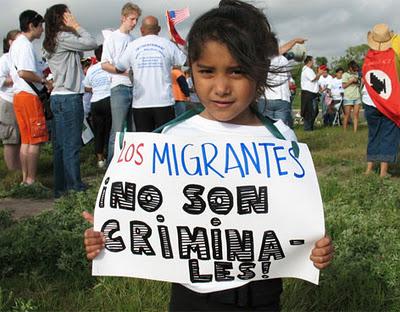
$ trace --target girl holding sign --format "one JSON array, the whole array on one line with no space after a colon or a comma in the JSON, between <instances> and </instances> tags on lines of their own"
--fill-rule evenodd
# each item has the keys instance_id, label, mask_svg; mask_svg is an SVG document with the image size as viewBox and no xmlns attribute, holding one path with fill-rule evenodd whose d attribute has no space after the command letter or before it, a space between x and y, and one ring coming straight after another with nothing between
<instances>
[{"instance_id":1,"label":"girl holding sign","mask_svg":"<svg viewBox=\"0 0 400 312\"><path fill-rule=\"evenodd\" d=\"M244 135L267 138L274 136L277 132L287 140L296 140L294 132L281 121L271 122L267 130L253 108L257 99L271 84L267 76L271 57L278 54L277 38L271 31L267 18L261 11L249 4L236 0L222 0L217 8L209 11L195 21L188 35L188 56L196 91L204 107L201 113L183 121L176 125L165 128L163 133L178 135L223 135L227 136ZM262 310L274 311L279 310L280 296L282 289L282 279L268 279L254 282L238 281L232 286L216 282L180 285L173 283L170 305L170 311L235 311ZM328 266L332 258L333 248L330 238L324 237L317 241L310 258L319 270ZM99 254L105 243L102 233L88 229L85 233L85 243L87 256L91 261ZM93 217L85 211L84 216L88 221L93 221Z\"/></svg>"}]
</instances>

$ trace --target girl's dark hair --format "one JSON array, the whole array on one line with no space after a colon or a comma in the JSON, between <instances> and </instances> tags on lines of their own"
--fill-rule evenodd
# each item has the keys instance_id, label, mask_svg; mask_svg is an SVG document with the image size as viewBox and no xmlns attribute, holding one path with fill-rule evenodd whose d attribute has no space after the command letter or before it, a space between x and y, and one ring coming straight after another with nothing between
<instances>
[{"instance_id":1,"label":"girl's dark hair","mask_svg":"<svg viewBox=\"0 0 400 312\"><path fill-rule=\"evenodd\" d=\"M46 51L50 53L54 53L57 45L57 36L60 31L74 32L74 30L66 26L64 22L64 14L69 8L64 4L56 4L47 9L44 17L45 25L45 36L43 46Z\"/></svg>"},{"instance_id":2,"label":"girl's dark hair","mask_svg":"<svg viewBox=\"0 0 400 312\"><path fill-rule=\"evenodd\" d=\"M262 94L266 88L271 86L267 79L270 66L270 58L279 54L278 49L277 39L271 28L267 18L262 11L247 3L237 0L223 0L219 2L219 7L211 10L199 17L194 23L187 37L188 60L190 66L201 57L202 50L205 43L210 40L216 41L226 45L233 57L239 64L244 72L248 77L256 82L257 94Z\"/></svg>"},{"instance_id":3,"label":"girl's dark hair","mask_svg":"<svg viewBox=\"0 0 400 312\"><path fill-rule=\"evenodd\" d=\"M359 66L357 62L353 60L351 60L348 64L348 69L357 70L359 69Z\"/></svg>"},{"instance_id":4,"label":"girl's dark hair","mask_svg":"<svg viewBox=\"0 0 400 312\"><path fill-rule=\"evenodd\" d=\"M103 50L103 46L102 44L100 45L94 50L94 55L95 53L96 60L100 62L101 60Z\"/></svg>"},{"instance_id":5,"label":"girl's dark hair","mask_svg":"<svg viewBox=\"0 0 400 312\"><path fill-rule=\"evenodd\" d=\"M16 39L17 35L21 33L21 31L19 30L12 30L8 32L5 38L3 38L3 53L8 53L10 48L9 40L14 41Z\"/></svg>"}]
</instances>

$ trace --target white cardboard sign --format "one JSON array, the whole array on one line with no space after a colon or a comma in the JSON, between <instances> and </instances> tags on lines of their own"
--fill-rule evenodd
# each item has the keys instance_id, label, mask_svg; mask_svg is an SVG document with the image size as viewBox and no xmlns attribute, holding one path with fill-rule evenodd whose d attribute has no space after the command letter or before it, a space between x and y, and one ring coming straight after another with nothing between
<instances>
[{"instance_id":1,"label":"white cardboard sign","mask_svg":"<svg viewBox=\"0 0 400 312\"><path fill-rule=\"evenodd\" d=\"M151 133L126 133L120 150L117 134L116 152L103 180L97 199L95 213L95 230L105 232L107 246L93 262L93 275L126 276L182 283L224 283L230 288L229 283L281 277L291 277L300 278L318 284L319 272L309 259L314 243L324 235L324 215L318 182L308 146L299 143L300 153L299 158L295 157L291 142L275 139L240 137L231 138L215 137L187 138Z\"/></svg>"}]
</instances>

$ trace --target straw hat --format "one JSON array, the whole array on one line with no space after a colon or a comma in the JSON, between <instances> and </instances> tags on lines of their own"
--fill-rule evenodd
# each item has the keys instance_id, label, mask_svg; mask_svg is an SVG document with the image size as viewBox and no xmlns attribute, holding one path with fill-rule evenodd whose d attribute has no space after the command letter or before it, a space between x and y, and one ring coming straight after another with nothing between
<instances>
[{"instance_id":1,"label":"straw hat","mask_svg":"<svg viewBox=\"0 0 400 312\"><path fill-rule=\"evenodd\" d=\"M383 51L389 49L391 46L391 40L394 35L393 31L390 31L388 25L384 24L376 24L368 34L367 39L369 47L374 50Z\"/></svg>"}]
</instances>

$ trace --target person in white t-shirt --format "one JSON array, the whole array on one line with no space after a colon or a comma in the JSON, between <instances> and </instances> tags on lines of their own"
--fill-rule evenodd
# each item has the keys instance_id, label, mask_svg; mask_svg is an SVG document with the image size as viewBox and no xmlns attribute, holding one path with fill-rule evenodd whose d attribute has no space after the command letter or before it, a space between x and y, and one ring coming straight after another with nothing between
<instances>
[{"instance_id":1,"label":"person in white t-shirt","mask_svg":"<svg viewBox=\"0 0 400 312\"><path fill-rule=\"evenodd\" d=\"M129 33L134 29L141 14L141 9L135 4L128 2L122 7L121 14L121 22L120 27L105 38L103 45L103 52L101 61L103 69L111 74L111 103L112 125L109 141L107 163L109 163L113 157L115 136L116 132L122 132L125 126L128 131L134 131L135 127L133 123L132 110L131 106L132 98L132 83L129 78L129 68L121 72L115 67L130 42L134 41L134 37Z\"/></svg>"},{"instance_id":2,"label":"person in white t-shirt","mask_svg":"<svg viewBox=\"0 0 400 312\"><path fill-rule=\"evenodd\" d=\"M14 95L13 90L13 82L10 75L10 59L9 50L12 43L20 34L20 30L10 30L7 34L3 41L3 54L0 58L0 138L4 146L4 159L8 170L12 171L21 169L21 164L19 155L20 149L20 135L13 107L13 99Z\"/></svg>"},{"instance_id":3,"label":"person in white t-shirt","mask_svg":"<svg viewBox=\"0 0 400 312\"><path fill-rule=\"evenodd\" d=\"M173 42L159 36L160 28L157 18L153 16L146 16L142 22L141 29L142 36L130 43L124 53L120 58L117 67L120 71L125 71L132 67L134 83L132 103L134 120L137 131L151 132L152 131L175 117L174 104L175 102L172 91L171 71L173 65L183 66L186 61L186 56Z\"/></svg>"},{"instance_id":4,"label":"person in white t-shirt","mask_svg":"<svg viewBox=\"0 0 400 312\"><path fill-rule=\"evenodd\" d=\"M326 121L328 125L332 125L334 120L334 116L337 110L339 110L342 101L343 95L344 90L342 84L342 76L344 72L343 68L339 67L340 68L337 68L335 72L335 76L327 87L329 95L332 99L332 101L328 108L326 116Z\"/></svg>"},{"instance_id":5,"label":"person in white t-shirt","mask_svg":"<svg viewBox=\"0 0 400 312\"><path fill-rule=\"evenodd\" d=\"M333 79L333 77L329 74L329 70L327 66L328 65L323 64L318 67L322 70L322 75L320 76L318 80L319 91L320 97L319 96L322 112L322 116L324 123L324 125L328 125L327 113L328 109L328 104L330 105L331 100L328 87L331 83Z\"/></svg>"},{"instance_id":6,"label":"person in white t-shirt","mask_svg":"<svg viewBox=\"0 0 400 312\"><path fill-rule=\"evenodd\" d=\"M91 103L91 114L95 145L95 151L97 158L97 163L99 168L103 168L105 165L105 158L104 153L107 149L111 127L110 89L111 75L102 69L101 63L97 63L87 69L86 77L83 82L86 91L92 92ZM102 44L95 51L97 61L100 62L102 51Z\"/></svg>"},{"instance_id":7,"label":"person in white t-shirt","mask_svg":"<svg viewBox=\"0 0 400 312\"><path fill-rule=\"evenodd\" d=\"M14 85L14 96L13 103L16 117L21 136L21 142L20 155L22 174L22 185L33 185L36 181L37 169L40 151L40 144L48 141L48 133L44 113L43 106L37 94L29 84L30 83L40 91L45 84L49 90L53 87L47 80L43 78L43 70L44 68L42 59L37 55L32 43L35 40L40 38L43 32L43 24L44 20L42 16L33 10L26 10L20 14L19 20L22 34L17 37L10 49L11 70L11 74Z\"/></svg>"},{"instance_id":8,"label":"person in white t-shirt","mask_svg":"<svg viewBox=\"0 0 400 312\"><path fill-rule=\"evenodd\" d=\"M316 74L313 69L314 61L312 56L308 55L304 61L304 65L302 69L301 78L301 115L304 120L304 131L314 131L314 123L319 111L318 108L318 90L319 92L318 80L322 74L323 71L319 68Z\"/></svg>"},{"instance_id":9,"label":"person in white t-shirt","mask_svg":"<svg viewBox=\"0 0 400 312\"><path fill-rule=\"evenodd\" d=\"M264 14L250 4L239 1L222 1L219 7L206 13L195 21L188 35L188 53L198 96L204 108L202 112L179 124L165 128L163 134L184 136L189 139L194 136L204 135L230 137L234 140L237 135L247 135L251 141L251 136L269 138L279 133L287 140L296 140L294 132L280 120L276 122L265 119L271 132L265 127L253 108L260 93L269 85L267 79L270 58L277 50L276 44L272 42L274 35ZM282 286L281 278L254 281L239 279L225 283L214 279L210 276L205 276L204 282L185 284L174 283L172 287L169 311L278 311ZM333 247L330 238L324 237L317 241L309 258L319 270L328 266L333 256ZM106 239L103 233L95 231L91 228L85 231L84 240L87 258L91 260L97 257L105 246ZM93 222L93 216L85 211L83 215L86 220ZM226 277L230 273L227 268Z\"/></svg>"},{"instance_id":10,"label":"person in white t-shirt","mask_svg":"<svg viewBox=\"0 0 400 312\"><path fill-rule=\"evenodd\" d=\"M287 125L292 128L293 124L292 112L291 93L289 87L289 81L291 77L289 61L283 55L298 43L303 44L306 40L302 38L296 38L291 40L279 47L279 55L275 56L271 59L270 70L268 78L271 83L274 87L266 89L264 94L266 99L260 98L258 102L258 109L263 115L276 120L280 119Z\"/></svg>"}]
</instances>

